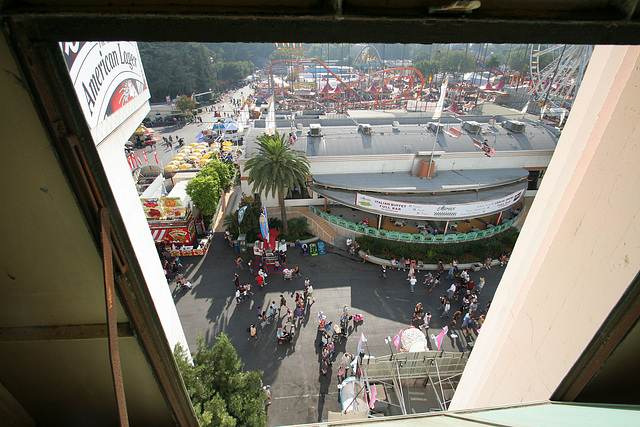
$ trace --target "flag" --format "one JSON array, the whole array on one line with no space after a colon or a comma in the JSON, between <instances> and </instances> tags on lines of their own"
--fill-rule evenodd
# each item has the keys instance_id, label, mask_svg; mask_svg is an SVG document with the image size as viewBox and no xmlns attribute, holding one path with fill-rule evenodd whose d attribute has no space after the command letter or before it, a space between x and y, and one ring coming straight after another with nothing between
<instances>
[{"instance_id":1,"label":"flag","mask_svg":"<svg viewBox=\"0 0 640 427\"><path fill-rule=\"evenodd\" d=\"M435 338L435 343L437 347L438 350L440 350L442 346L442 342L444 338L448 331L448 326L445 326L441 332Z\"/></svg>"},{"instance_id":2,"label":"flag","mask_svg":"<svg viewBox=\"0 0 640 427\"><path fill-rule=\"evenodd\" d=\"M127 161L131 169L133 169L133 166L131 162L131 156L129 156L131 155L127 156Z\"/></svg>"},{"instance_id":3,"label":"flag","mask_svg":"<svg viewBox=\"0 0 640 427\"><path fill-rule=\"evenodd\" d=\"M265 209L259 218L259 227L263 238L267 243L267 248L269 245L269 237L268 220L266 214L266 209Z\"/></svg>"},{"instance_id":4,"label":"flag","mask_svg":"<svg viewBox=\"0 0 640 427\"><path fill-rule=\"evenodd\" d=\"M394 345L396 346L396 350L399 351L401 341L401 337L403 332L403 329L401 329L398 334L394 337Z\"/></svg>"},{"instance_id":5,"label":"flag","mask_svg":"<svg viewBox=\"0 0 640 427\"><path fill-rule=\"evenodd\" d=\"M376 385L374 384L371 385L370 393L370 397L369 401L370 401L369 406L372 410L374 407L374 405L377 399L376 398L377 394Z\"/></svg>"},{"instance_id":6,"label":"flag","mask_svg":"<svg viewBox=\"0 0 640 427\"><path fill-rule=\"evenodd\" d=\"M447 89L449 76L447 75L441 87L441 90L440 97L436 105L436 108L433 117L434 121L440 118L443 108Z\"/></svg>"},{"instance_id":7,"label":"flag","mask_svg":"<svg viewBox=\"0 0 640 427\"><path fill-rule=\"evenodd\" d=\"M158 164L159 163L157 155L157 151L154 150L154 152L155 162Z\"/></svg>"},{"instance_id":8,"label":"flag","mask_svg":"<svg viewBox=\"0 0 640 427\"><path fill-rule=\"evenodd\" d=\"M242 206L238 211L238 224L241 224L242 221L245 213L247 209L247 206Z\"/></svg>"},{"instance_id":9,"label":"flag","mask_svg":"<svg viewBox=\"0 0 640 427\"><path fill-rule=\"evenodd\" d=\"M147 153L145 152L147 151L143 152L143 156L146 163L150 163L148 161Z\"/></svg>"},{"instance_id":10,"label":"flag","mask_svg":"<svg viewBox=\"0 0 640 427\"><path fill-rule=\"evenodd\" d=\"M363 333L361 333L358 344L357 353L358 355L362 353L362 344L366 342L368 342L367 341Z\"/></svg>"},{"instance_id":11,"label":"flag","mask_svg":"<svg viewBox=\"0 0 640 427\"><path fill-rule=\"evenodd\" d=\"M166 97L166 101L167 105L171 105L171 100L170 95L167 95Z\"/></svg>"}]
</instances>

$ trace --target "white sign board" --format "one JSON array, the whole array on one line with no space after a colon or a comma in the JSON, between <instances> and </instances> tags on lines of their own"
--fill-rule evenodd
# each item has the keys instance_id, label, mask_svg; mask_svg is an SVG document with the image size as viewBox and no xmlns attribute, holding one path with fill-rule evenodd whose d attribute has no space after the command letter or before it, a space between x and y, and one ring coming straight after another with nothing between
<instances>
[{"instance_id":1,"label":"white sign board","mask_svg":"<svg viewBox=\"0 0 640 427\"><path fill-rule=\"evenodd\" d=\"M479 217L503 210L511 206L519 200L527 190L523 189L502 198L488 201L464 204L452 204L448 205L438 204L419 204L407 203L376 198L358 193L356 195L356 206L380 211L388 215L392 215L412 217L418 217L428 219L459 219Z\"/></svg>"},{"instance_id":2,"label":"white sign board","mask_svg":"<svg viewBox=\"0 0 640 427\"><path fill-rule=\"evenodd\" d=\"M104 121L140 95L144 95L144 102L149 98L149 93L141 59L136 42L120 42L60 42L60 47L67 65L72 82L80 103L89 128L93 130ZM123 122L129 114L122 116L108 125L113 129Z\"/></svg>"}]
</instances>

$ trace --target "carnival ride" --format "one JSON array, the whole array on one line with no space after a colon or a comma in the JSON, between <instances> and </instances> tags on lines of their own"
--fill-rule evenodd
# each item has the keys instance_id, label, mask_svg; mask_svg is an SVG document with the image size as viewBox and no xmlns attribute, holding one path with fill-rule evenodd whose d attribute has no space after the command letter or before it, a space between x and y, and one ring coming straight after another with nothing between
<instances>
[{"instance_id":1,"label":"carnival ride","mask_svg":"<svg viewBox=\"0 0 640 427\"><path fill-rule=\"evenodd\" d=\"M534 101L546 106L569 108L573 102L593 50L593 45L551 45L543 48L540 44L531 46L530 62L531 84L531 96Z\"/></svg>"},{"instance_id":2,"label":"carnival ride","mask_svg":"<svg viewBox=\"0 0 640 427\"><path fill-rule=\"evenodd\" d=\"M425 83L423 76L417 69L410 67L400 67L380 69L369 73L351 73L347 78L338 74L320 60L315 58L299 59L292 58L275 60L270 64L269 73L269 90L276 98L280 97L284 104L290 104L291 108L309 109L313 106L322 108L327 112L344 111L348 109L385 109L402 107L410 100L418 100L422 96ZM279 85L274 77L273 67L282 63L289 63L294 70L289 75L287 79L282 79ZM304 82L300 81L304 65L314 63L327 72L320 74L314 72L309 81ZM303 94L298 90L302 84L314 89ZM336 85L331 87L331 80L335 81Z\"/></svg>"}]
</instances>

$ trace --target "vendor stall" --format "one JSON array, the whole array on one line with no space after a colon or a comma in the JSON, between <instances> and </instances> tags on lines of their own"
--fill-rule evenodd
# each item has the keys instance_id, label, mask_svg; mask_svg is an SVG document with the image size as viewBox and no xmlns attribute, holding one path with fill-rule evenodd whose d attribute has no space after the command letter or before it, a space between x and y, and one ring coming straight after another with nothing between
<instances>
[{"instance_id":1,"label":"vendor stall","mask_svg":"<svg viewBox=\"0 0 640 427\"><path fill-rule=\"evenodd\" d=\"M166 197L154 198L141 198L142 203L153 238L156 243L164 243L172 256L204 255L208 249L211 240L208 236L201 239L196 239L197 224L199 229L204 230L202 215L194 208L190 198L186 193L186 188L187 181L181 181L175 185L171 192Z\"/></svg>"}]
</instances>

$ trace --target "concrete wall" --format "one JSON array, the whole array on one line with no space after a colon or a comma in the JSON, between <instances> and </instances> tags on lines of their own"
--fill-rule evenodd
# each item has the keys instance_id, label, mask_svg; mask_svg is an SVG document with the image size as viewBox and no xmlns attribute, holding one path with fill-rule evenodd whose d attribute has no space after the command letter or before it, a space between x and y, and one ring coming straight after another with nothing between
<instances>
[{"instance_id":1,"label":"concrete wall","mask_svg":"<svg viewBox=\"0 0 640 427\"><path fill-rule=\"evenodd\" d=\"M570 116L496 294L490 311L450 407L451 410L548 399L577 360L636 274L640 263L640 201L637 188L640 181L640 148L638 100L640 96L640 47L597 46L595 50Z\"/></svg>"},{"instance_id":2,"label":"concrete wall","mask_svg":"<svg viewBox=\"0 0 640 427\"><path fill-rule=\"evenodd\" d=\"M188 344L168 285L150 231L133 179L130 168L123 153L124 144L148 113L150 106L146 103L135 112L117 129L107 138L98 145L98 152L132 244L151 294L168 341L172 348L179 342L183 348L188 349Z\"/></svg>"}]
</instances>

